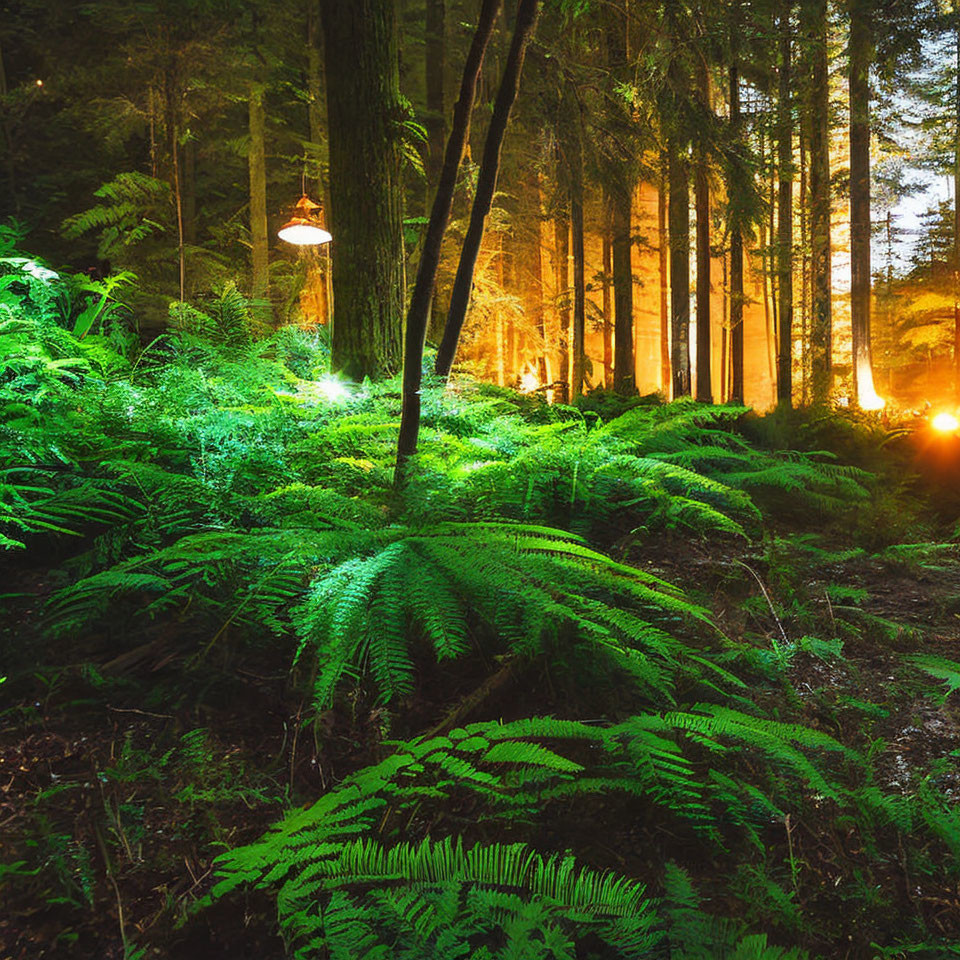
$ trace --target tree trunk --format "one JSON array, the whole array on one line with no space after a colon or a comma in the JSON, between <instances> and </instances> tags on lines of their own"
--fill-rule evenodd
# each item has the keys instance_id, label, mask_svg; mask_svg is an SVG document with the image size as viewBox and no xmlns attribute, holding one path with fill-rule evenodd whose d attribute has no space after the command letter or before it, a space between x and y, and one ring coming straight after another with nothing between
<instances>
[{"instance_id":1,"label":"tree trunk","mask_svg":"<svg viewBox=\"0 0 960 960\"><path fill-rule=\"evenodd\" d=\"M554 220L555 254L556 308L558 327L558 355L556 381L562 384L560 401L565 402L569 399L569 335L571 318L569 288L569 242L570 220L566 207L556 212Z\"/></svg>"},{"instance_id":2,"label":"tree trunk","mask_svg":"<svg viewBox=\"0 0 960 960\"><path fill-rule=\"evenodd\" d=\"M432 188L438 183L443 163L445 134L444 79L446 56L445 27L445 0L426 0L425 23L425 54L426 108L424 123L427 133L428 156L426 167L428 188Z\"/></svg>"},{"instance_id":3,"label":"tree trunk","mask_svg":"<svg viewBox=\"0 0 960 960\"><path fill-rule=\"evenodd\" d=\"M265 113L262 88L256 85L251 88L248 101L250 146L248 154L250 198L250 222L252 261L251 297L255 300L265 300L268 294L268 243L265 150Z\"/></svg>"},{"instance_id":4,"label":"tree trunk","mask_svg":"<svg viewBox=\"0 0 960 960\"><path fill-rule=\"evenodd\" d=\"M779 32L779 87L777 124L779 189L778 198L778 226L777 249L779 336L777 395L778 403L790 408L792 401L793 252L793 128L791 106L791 41L790 8L789 3L780 15Z\"/></svg>"},{"instance_id":5,"label":"tree trunk","mask_svg":"<svg viewBox=\"0 0 960 960\"><path fill-rule=\"evenodd\" d=\"M196 141L191 137L184 143L182 152L183 200L184 238L186 244L196 244L197 234L196 167Z\"/></svg>"},{"instance_id":6,"label":"tree trunk","mask_svg":"<svg viewBox=\"0 0 960 960\"><path fill-rule=\"evenodd\" d=\"M850 127L851 304L854 395L861 406L871 407L875 405L871 350L871 230L869 67L873 56L870 17L869 0L850 0L849 79Z\"/></svg>"},{"instance_id":7,"label":"tree trunk","mask_svg":"<svg viewBox=\"0 0 960 960\"><path fill-rule=\"evenodd\" d=\"M353 379L387 377L399 367L401 352L401 320L404 303L404 252L402 232L402 195L399 121L404 112L400 95L395 0L323 0L321 8L325 48L330 170L330 219L333 238L333 284L335 308L332 336L332 366Z\"/></svg>"},{"instance_id":8,"label":"tree trunk","mask_svg":"<svg viewBox=\"0 0 960 960\"><path fill-rule=\"evenodd\" d=\"M572 119L568 126L566 149L569 178L573 265L573 324L572 335L571 400L580 397L583 388L585 367L585 271L584 254L582 120L579 103L575 104L568 101L566 105L572 112Z\"/></svg>"},{"instance_id":9,"label":"tree trunk","mask_svg":"<svg viewBox=\"0 0 960 960\"><path fill-rule=\"evenodd\" d=\"M309 140L315 151L319 151L326 138L322 110L323 72L320 43L318 0L307 0L308 110ZM329 324L332 314L330 299L330 255L329 244L325 244L318 250L316 279L318 308L322 324ZM325 212L329 207L326 180L320 156L314 155L316 198Z\"/></svg>"},{"instance_id":10,"label":"tree trunk","mask_svg":"<svg viewBox=\"0 0 960 960\"><path fill-rule=\"evenodd\" d=\"M453 287L446 325L436 358L436 373L442 377L447 377L453 364L470 297L475 266L481 243L486 219L491 207L499 168L501 147L509 116L518 91L527 46L533 34L539 10L539 0L520 0L512 39L489 127L479 170L475 197Z\"/></svg>"},{"instance_id":11,"label":"tree trunk","mask_svg":"<svg viewBox=\"0 0 960 960\"><path fill-rule=\"evenodd\" d=\"M830 217L831 211L829 153L829 79L827 55L827 0L807 0L800 6L809 53L812 81L809 87L806 109L810 123L809 198L811 285L811 308L809 341L811 358L811 396L813 404L823 404L828 400L832 385L832 326Z\"/></svg>"},{"instance_id":12,"label":"tree trunk","mask_svg":"<svg viewBox=\"0 0 960 960\"><path fill-rule=\"evenodd\" d=\"M658 236L659 270L660 342L660 380L662 392L669 397L670 385L670 346L669 323L669 259L668 255L669 241L667 225L667 201L669 188L668 179L668 164L666 151L661 149L659 169L660 173L658 191Z\"/></svg>"},{"instance_id":13,"label":"tree trunk","mask_svg":"<svg viewBox=\"0 0 960 960\"><path fill-rule=\"evenodd\" d=\"M689 181L686 157L681 155L684 147L672 137L668 142L669 210L671 312L672 368L672 398L690 395L691 379L689 345L689 205Z\"/></svg>"},{"instance_id":14,"label":"tree trunk","mask_svg":"<svg viewBox=\"0 0 960 960\"><path fill-rule=\"evenodd\" d=\"M612 245L610 216L611 212L609 198L606 198L605 206L607 215L602 241L602 269L603 275L602 296L604 387L608 390L612 389L614 364L613 359L613 332L611 287L612 265Z\"/></svg>"},{"instance_id":15,"label":"tree trunk","mask_svg":"<svg viewBox=\"0 0 960 960\"><path fill-rule=\"evenodd\" d=\"M955 83L955 133L954 150L955 154L954 185L954 355L955 399L960 405L960 6L958 6L955 15L956 68Z\"/></svg>"},{"instance_id":16,"label":"tree trunk","mask_svg":"<svg viewBox=\"0 0 960 960\"><path fill-rule=\"evenodd\" d=\"M420 257L417 275L407 317L404 348L403 385L403 402L395 480L401 480L404 462L416 451L420 422L420 394L424 343L434 294L443 238L451 213L458 171L469 133L471 115L484 56L500 6L500 0L483 0L477 26L465 63L451 130L446 146L443 164Z\"/></svg>"},{"instance_id":17,"label":"tree trunk","mask_svg":"<svg viewBox=\"0 0 960 960\"><path fill-rule=\"evenodd\" d=\"M710 404L713 400L711 376L711 315L710 306L711 284L710 217L710 205L707 150L704 142L697 145L697 156L695 176L696 254L697 262L696 301L697 335L697 369L696 400ZM705 59L700 56L697 65L697 86L702 108L707 112L710 108L709 76Z\"/></svg>"},{"instance_id":18,"label":"tree trunk","mask_svg":"<svg viewBox=\"0 0 960 960\"><path fill-rule=\"evenodd\" d=\"M731 376L731 400L741 405L744 401L744 341L743 318L744 306L742 233L739 221L739 212L734 209L730 229L731 258L730 271L730 316ZM730 121L735 142L741 135L740 123L739 69L735 62L729 69Z\"/></svg>"},{"instance_id":19,"label":"tree trunk","mask_svg":"<svg viewBox=\"0 0 960 960\"><path fill-rule=\"evenodd\" d=\"M617 394L627 396L636 394L636 369L633 322L632 219L634 182L628 159L621 158L610 188L612 239L612 264L614 309L613 388ZM629 21L624 12L612 11L607 32L608 67L617 76L629 66L627 49Z\"/></svg>"}]
</instances>

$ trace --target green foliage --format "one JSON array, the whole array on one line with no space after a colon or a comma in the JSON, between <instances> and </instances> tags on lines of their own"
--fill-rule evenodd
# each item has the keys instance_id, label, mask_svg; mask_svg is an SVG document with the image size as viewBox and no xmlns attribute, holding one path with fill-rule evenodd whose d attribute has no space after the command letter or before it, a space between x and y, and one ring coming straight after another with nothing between
<instances>
[{"instance_id":1,"label":"green foliage","mask_svg":"<svg viewBox=\"0 0 960 960\"><path fill-rule=\"evenodd\" d=\"M431 806L442 816L443 805L468 790L484 808L481 819L516 825L542 814L545 804L584 803L589 796L622 793L658 804L710 834L715 830L711 803L722 803L736 790L741 801L725 811L737 823L760 822L779 813L757 787L735 781L688 758L680 746L686 741L715 755L742 749L760 751L819 790L832 789L800 749L838 751L840 745L824 735L805 728L762 720L724 708L702 707L695 712L637 716L610 728L548 718L468 725L441 736L397 744L394 754L348 778L307 809L293 812L256 843L234 850L218 859L218 898L245 884L278 888L278 907L283 928L308 957L319 950L371 949L387 932L412 949L429 950L442 928L465 940L489 934L489 919L467 890L482 882L505 893L523 893L532 900L501 902L501 907L538 908L529 915L551 932L555 921L576 922L576 936L595 934L623 957L643 956L652 943L642 887L624 879L576 867L571 857L543 857L517 845L478 846L465 853L459 840L391 844L415 815L425 819ZM357 928L343 930L331 920L345 905L335 891L368 885L372 888L348 905ZM748 938L738 944L745 957L781 957L761 939ZM400 889L408 900L403 915L380 912L389 896ZM435 913L441 894L448 907ZM518 946L518 956L540 956L523 950ZM339 936L359 938L340 943Z\"/></svg>"}]
</instances>

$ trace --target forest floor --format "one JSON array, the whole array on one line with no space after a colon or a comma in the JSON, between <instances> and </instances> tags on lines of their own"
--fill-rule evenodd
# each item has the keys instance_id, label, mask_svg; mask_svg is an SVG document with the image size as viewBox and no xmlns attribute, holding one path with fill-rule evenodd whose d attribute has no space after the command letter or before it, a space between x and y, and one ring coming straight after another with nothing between
<instances>
[{"instance_id":1,"label":"forest floor","mask_svg":"<svg viewBox=\"0 0 960 960\"><path fill-rule=\"evenodd\" d=\"M226 643L196 664L193 652L210 638L194 635L188 615L139 630L126 653L97 655L96 638L42 642L37 630L42 605L56 583L48 573L56 558L30 569L13 556L0 572L13 614L5 621L11 696L0 718L0 832L40 851L40 885L33 865L4 862L0 874L31 881L7 886L0 922L0 957L6 960L67 956L105 959L159 956L271 960L284 955L268 897L257 893L195 911L211 883L212 861L224 848L253 840L277 819L285 805L317 795L350 772L383 758L383 711L362 702L328 711L301 728L310 700L290 679L288 650L275 648L237 658ZM838 581L865 594L854 615L893 624L883 644L864 639L848 620L842 658L805 650L791 658L785 684L759 693L758 702L775 715L788 714L873 757L879 787L893 794L910 795L935 764L952 757L952 769L940 770L939 783L952 802L960 801L960 712L957 701L904 672L902 655L927 652L960 661L960 565L913 566L839 554L836 563L813 563L789 589L802 592L821 622L851 616L851 607L830 599L830 586ZM734 852L702 860L702 848L656 823L634 819L624 804L591 802L543 828L545 839L563 838L591 862L637 876L656 876L665 854L686 868L715 910L788 932L823 957L870 958L875 943L895 941L917 918L928 931L960 942L960 883L911 874L903 847L878 859L832 810L771 826L762 835L772 864L789 864L804 877L779 903L757 870L753 889ZM786 635L782 615L788 601L777 589L776 562L768 546L670 533L645 546L628 537L611 552L696 593L728 637ZM535 715L581 716L568 684L557 688L545 662L502 671L492 686L482 665L442 669L424 661L416 695L395 707L392 735L411 735L443 723L458 706L457 721ZM823 540L818 549L842 551L849 545ZM946 855L931 843L930 858Z\"/></svg>"},{"instance_id":2,"label":"forest floor","mask_svg":"<svg viewBox=\"0 0 960 960\"><path fill-rule=\"evenodd\" d=\"M0 350L9 359L0 386L0 960L280 959L290 947L307 960L481 960L947 960L960 952L960 438L823 409L756 415L741 407L591 393L574 408L463 379L425 385L419 451L402 485L393 482L401 399L397 380L356 386L331 378L324 336L292 327L257 336L244 298L228 289L145 349L119 324L75 335L74 299L11 262Z\"/></svg>"}]
</instances>

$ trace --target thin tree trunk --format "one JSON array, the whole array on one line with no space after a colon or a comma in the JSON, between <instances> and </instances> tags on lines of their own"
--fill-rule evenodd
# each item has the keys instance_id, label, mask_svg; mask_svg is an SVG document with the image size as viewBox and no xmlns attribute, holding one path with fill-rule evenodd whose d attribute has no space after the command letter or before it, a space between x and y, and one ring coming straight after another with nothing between
<instances>
[{"instance_id":1,"label":"thin tree trunk","mask_svg":"<svg viewBox=\"0 0 960 960\"><path fill-rule=\"evenodd\" d=\"M180 162L179 158L178 131L176 123L171 122L171 144L175 200L177 221L179 283L179 297L181 302L185 300L185 251L183 209Z\"/></svg>"},{"instance_id":2,"label":"thin tree trunk","mask_svg":"<svg viewBox=\"0 0 960 960\"><path fill-rule=\"evenodd\" d=\"M185 244L195 244L197 235L196 166L196 141L191 138L184 143L182 153L182 167L183 181L182 185L183 203L184 237Z\"/></svg>"},{"instance_id":3,"label":"thin tree trunk","mask_svg":"<svg viewBox=\"0 0 960 960\"><path fill-rule=\"evenodd\" d=\"M258 84L251 88L248 101L250 146L248 154L250 198L250 221L252 260L252 272L251 295L254 300L264 300L268 294L268 250L265 152L265 111L263 101L263 90Z\"/></svg>"},{"instance_id":4,"label":"thin tree trunk","mask_svg":"<svg viewBox=\"0 0 960 960\"><path fill-rule=\"evenodd\" d=\"M871 351L871 261L869 68L872 57L872 45L869 0L850 0L849 79L850 127L851 302L854 394L861 406L871 406L875 403Z\"/></svg>"},{"instance_id":5,"label":"thin tree trunk","mask_svg":"<svg viewBox=\"0 0 960 960\"><path fill-rule=\"evenodd\" d=\"M567 145L569 175L573 265L573 320L572 339L571 400L582 394L585 368L585 285L583 200L583 168L582 123L579 104L568 104L573 111L573 117Z\"/></svg>"},{"instance_id":6,"label":"thin tree trunk","mask_svg":"<svg viewBox=\"0 0 960 960\"><path fill-rule=\"evenodd\" d=\"M669 173L669 211L671 310L672 372L672 398L690 395L691 379L689 343L689 279L689 181L686 157L680 155L684 147L672 137L667 146Z\"/></svg>"},{"instance_id":7,"label":"thin tree trunk","mask_svg":"<svg viewBox=\"0 0 960 960\"><path fill-rule=\"evenodd\" d=\"M697 348L696 368L697 372L696 400L710 404L713 400L711 377L711 313L710 306L711 284L710 217L710 198L708 176L708 162L705 143L698 143L695 182L696 240L697 275L696 286ZM710 109L710 97L709 80L706 61L700 56L697 65L697 86L702 108L706 111Z\"/></svg>"},{"instance_id":8,"label":"thin tree trunk","mask_svg":"<svg viewBox=\"0 0 960 960\"><path fill-rule=\"evenodd\" d=\"M458 171L469 134L471 115L484 56L500 6L500 0L484 0L464 67L458 99L454 109L452 128L447 141L442 169L421 253L416 280L407 316L405 332L401 423L395 479L399 481L402 477L404 463L416 451L420 422L423 351L431 304L434 294L443 238L451 213Z\"/></svg>"},{"instance_id":9,"label":"thin tree trunk","mask_svg":"<svg viewBox=\"0 0 960 960\"><path fill-rule=\"evenodd\" d=\"M955 12L956 67L955 82L955 128L954 157L955 163L954 176L954 353L955 399L960 404L960 5Z\"/></svg>"},{"instance_id":10,"label":"thin tree trunk","mask_svg":"<svg viewBox=\"0 0 960 960\"><path fill-rule=\"evenodd\" d=\"M779 333L777 392L778 403L790 407L792 403L793 251L793 127L791 105L791 41L790 4L780 13L779 36L778 156L779 191L778 196L778 229L777 250Z\"/></svg>"},{"instance_id":11,"label":"thin tree trunk","mask_svg":"<svg viewBox=\"0 0 960 960\"><path fill-rule=\"evenodd\" d=\"M822 404L828 400L832 385L832 326L830 217L831 211L829 153L829 80L827 54L827 0L805 0L801 7L807 46L810 52L812 81L806 106L810 122L809 200L811 267L811 312L809 337L811 360L811 390L813 404Z\"/></svg>"},{"instance_id":12,"label":"thin tree trunk","mask_svg":"<svg viewBox=\"0 0 960 960\"><path fill-rule=\"evenodd\" d=\"M320 28L318 12L318 0L307 0L308 113L309 138L312 145L318 150L325 139L322 106L323 80L323 68L320 46ZM319 248L316 260L317 266L317 298L321 323L328 324L332 316L330 297L330 256L329 243ZM315 164L315 183L316 197L324 212L328 207L328 191L322 165L317 157Z\"/></svg>"},{"instance_id":13,"label":"thin tree trunk","mask_svg":"<svg viewBox=\"0 0 960 960\"><path fill-rule=\"evenodd\" d=\"M453 287L446 325L436 358L436 373L445 379L449 374L454 360L470 297L475 267L486 219L491 207L499 168L501 147L509 116L518 91L527 46L533 34L539 10L539 0L519 0L515 27L489 127L478 176L476 193Z\"/></svg>"},{"instance_id":14,"label":"thin tree trunk","mask_svg":"<svg viewBox=\"0 0 960 960\"><path fill-rule=\"evenodd\" d=\"M801 399L805 406L810 400L810 367L809 326L811 295L811 269L809 247L809 171L808 166L809 123L806 116L801 126L801 134L799 138L800 182L799 212L800 216L800 235L802 243L802 250L800 270L801 290Z\"/></svg>"},{"instance_id":15,"label":"thin tree trunk","mask_svg":"<svg viewBox=\"0 0 960 960\"><path fill-rule=\"evenodd\" d=\"M602 239L602 268L603 276L602 295L604 388L610 390L613 386L613 334L611 289L612 267L611 209L609 198L606 198L605 207L607 216Z\"/></svg>"},{"instance_id":16,"label":"thin tree trunk","mask_svg":"<svg viewBox=\"0 0 960 960\"><path fill-rule=\"evenodd\" d=\"M744 403L744 336L743 323L744 301L743 274L743 244L738 212L734 212L730 226L731 261L730 268L730 296L731 400L739 404ZM729 69L730 122L735 140L740 137L740 115L739 70L735 62Z\"/></svg>"},{"instance_id":17,"label":"thin tree trunk","mask_svg":"<svg viewBox=\"0 0 960 960\"><path fill-rule=\"evenodd\" d=\"M668 256L669 242L667 226L667 203L669 187L668 180L668 163L666 151L661 149L659 167L658 208L659 292L660 338L660 377L661 389L665 395L669 397L671 372L670 355L669 311L669 260Z\"/></svg>"},{"instance_id":18,"label":"thin tree trunk","mask_svg":"<svg viewBox=\"0 0 960 960\"><path fill-rule=\"evenodd\" d=\"M400 364L402 315L404 304L404 263L400 134L397 118L402 113L395 0L324 0L321 6L325 52L330 168L330 212L333 240L333 284L335 303L332 342L332 366L353 379L378 378L394 373Z\"/></svg>"},{"instance_id":19,"label":"thin tree trunk","mask_svg":"<svg viewBox=\"0 0 960 960\"><path fill-rule=\"evenodd\" d=\"M569 398L569 334L571 318L569 288L569 245L570 219L565 208L557 211L554 220L555 252L556 310L558 322L558 357L556 381L561 383L561 401L566 402Z\"/></svg>"},{"instance_id":20,"label":"thin tree trunk","mask_svg":"<svg viewBox=\"0 0 960 960\"><path fill-rule=\"evenodd\" d=\"M628 158L620 158L610 188L614 317L613 370L613 390L620 395L628 396L636 393L636 363L634 339L632 249L632 206L634 190L634 181ZM611 11L607 33L608 66L614 75L621 75L628 67L628 48L629 18L625 12Z\"/></svg>"}]
</instances>

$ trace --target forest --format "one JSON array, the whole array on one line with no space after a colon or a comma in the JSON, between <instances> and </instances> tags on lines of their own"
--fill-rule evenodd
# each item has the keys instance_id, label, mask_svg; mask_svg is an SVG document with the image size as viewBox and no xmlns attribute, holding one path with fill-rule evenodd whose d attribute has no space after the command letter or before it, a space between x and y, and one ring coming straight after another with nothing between
<instances>
[{"instance_id":1,"label":"forest","mask_svg":"<svg viewBox=\"0 0 960 960\"><path fill-rule=\"evenodd\" d=\"M8 0L0 17L0 960L950 960L960 949L960 4L947 0Z\"/></svg>"}]
</instances>

